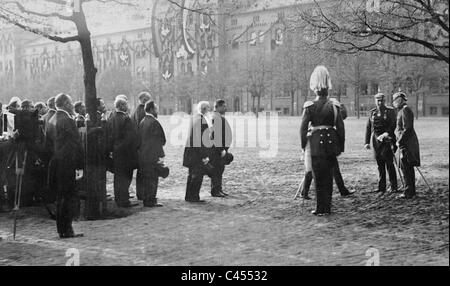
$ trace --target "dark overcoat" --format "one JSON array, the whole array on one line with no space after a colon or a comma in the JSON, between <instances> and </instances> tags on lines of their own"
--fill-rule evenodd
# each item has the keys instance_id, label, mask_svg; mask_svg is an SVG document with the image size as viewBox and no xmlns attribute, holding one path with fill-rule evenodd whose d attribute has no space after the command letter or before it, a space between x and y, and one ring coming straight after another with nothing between
<instances>
[{"instance_id":1,"label":"dark overcoat","mask_svg":"<svg viewBox=\"0 0 450 286\"><path fill-rule=\"evenodd\" d=\"M406 155L408 162L413 166L421 166L420 153L420 148L418 138L414 128L414 116L413 111L406 105L400 109L397 116L397 142L399 143L399 147Z\"/></svg>"},{"instance_id":2,"label":"dark overcoat","mask_svg":"<svg viewBox=\"0 0 450 286\"><path fill-rule=\"evenodd\" d=\"M137 135L131 119L125 112L116 112L112 114L107 123L108 145L113 154L114 167L128 169L137 167Z\"/></svg>"},{"instance_id":3,"label":"dark overcoat","mask_svg":"<svg viewBox=\"0 0 450 286\"><path fill-rule=\"evenodd\" d=\"M144 168L148 166L156 164L160 158L164 158L165 154L163 148L166 143L166 139L164 131L159 121L152 116L148 115L139 123L138 135L139 136L138 143L139 167Z\"/></svg>"},{"instance_id":4,"label":"dark overcoat","mask_svg":"<svg viewBox=\"0 0 450 286\"><path fill-rule=\"evenodd\" d=\"M209 127L206 120L204 116L200 114L197 114L192 117L189 130L189 134L184 153L183 162L183 166L188 168L192 168L199 165L203 165L202 160L206 158L210 157L211 152L212 142L210 138L210 132Z\"/></svg>"}]
</instances>

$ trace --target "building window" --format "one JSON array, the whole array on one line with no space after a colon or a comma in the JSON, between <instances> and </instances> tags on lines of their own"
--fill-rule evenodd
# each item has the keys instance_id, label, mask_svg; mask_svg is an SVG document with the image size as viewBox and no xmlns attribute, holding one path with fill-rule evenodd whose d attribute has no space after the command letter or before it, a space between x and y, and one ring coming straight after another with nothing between
<instances>
[{"instance_id":1,"label":"building window","mask_svg":"<svg viewBox=\"0 0 450 286\"><path fill-rule=\"evenodd\" d=\"M445 116L449 116L449 107L448 106L446 107L442 107L442 115Z\"/></svg>"},{"instance_id":2,"label":"building window","mask_svg":"<svg viewBox=\"0 0 450 286\"><path fill-rule=\"evenodd\" d=\"M233 26L237 26L238 22L238 21L236 18L231 20L231 25Z\"/></svg>"},{"instance_id":3,"label":"building window","mask_svg":"<svg viewBox=\"0 0 450 286\"><path fill-rule=\"evenodd\" d=\"M279 20L283 20L285 16L285 15L284 11L282 11L278 13L278 18Z\"/></svg>"},{"instance_id":4,"label":"building window","mask_svg":"<svg viewBox=\"0 0 450 286\"><path fill-rule=\"evenodd\" d=\"M448 95L449 85L449 77L447 76L445 77L441 77L441 81L440 85L441 89L441 93L447 93Z\"/></svg>"},{"instance_id":5,"label":"building window","mask_svg":"<svg viewBox=\"0 0 450 286\"><path fill-rule=\"evenodd\" d=\"M373 82L371 86L371 95L376 95L378 93L379 89L379 84L374 82Z\"/></svg>"},{"instance_id":6,"label":"building window","mask_svg":"<svg viewBox=\"0 0 450 286\"><path fill-rule=\"evenodd\" d=\"M360 87L361 91L360 89L361 95L368 95L368 84L366 83L362 83Z\"/></svg>"},{"instance_id":7,"label":"building window","mask_svg":"<svg viewBox=\"0 0 450 286\"><path fill-rule=\"evenodd\" d=\"M430 108L430 115L432 116L436 116L438 111L438 108L433 106L431 107Z\"/></svg>"},{"instance_id":8,"label":"building window","mask_svg":"<svg viewBox=\"0 0 450 286\"><path fill-rule=\"evenodd\" d=\"M284 115L288 115L291 113L289 111L291 110L288 108L283 108L283 113Z\"/></svg>"},{"instance_id":9,"label":"building window","mask_svg":"<svg viewBox=\"0 0 450 286\"><path fill-rule=\"evenodd\" d=\"M253 18L253 22L256 23L258 23L260 20L260 16L258 15L259 16L254 16Z\"/></svg>"}]
</instances>

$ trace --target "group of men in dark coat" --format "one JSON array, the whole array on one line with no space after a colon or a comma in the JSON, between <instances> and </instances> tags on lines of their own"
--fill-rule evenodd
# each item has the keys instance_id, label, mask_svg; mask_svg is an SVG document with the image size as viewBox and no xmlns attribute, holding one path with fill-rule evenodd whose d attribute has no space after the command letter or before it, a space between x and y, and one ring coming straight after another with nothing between
<instances>
[{"instance_id":1,"label":"group of men in dark coat","mask_svg":"<svg viewBox=\"0 0 450 286\"><path fill-rule=\"evenodd\" d=\"M185 201L193 203L204 203L205 201L200 199L200 191L203 181L204 176L207 175L211 178L211 196L223 198L229 195L223 191L222 183L222 179L226 164L230 164L233 159L233 157L229 150L232 140L231 128L224 116L226 109L226 104L224 100L217 100L216 102L211 124L207 121L206 114L212 110L208 102L199 102L197 114L194 114L190 125L189 134L184 153L183 162L183 166L189 169L186 190Z\"/></svg>"}]
</instances>

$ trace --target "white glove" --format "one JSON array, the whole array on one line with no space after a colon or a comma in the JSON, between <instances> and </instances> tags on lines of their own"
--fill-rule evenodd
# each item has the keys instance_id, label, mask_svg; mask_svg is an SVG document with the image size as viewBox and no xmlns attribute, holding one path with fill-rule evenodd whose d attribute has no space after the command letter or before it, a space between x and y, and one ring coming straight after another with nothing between
<instances>
[{"instance_id":1,"label":"white glove","mask_svg":"<svg viewBox=\"0 0 450 286\"><path fill-rule=\"evenodd\" d=\"M209 163L210 159L208 157L202 160L204 164L205 165Z\"/></svg>"}]
</instances>

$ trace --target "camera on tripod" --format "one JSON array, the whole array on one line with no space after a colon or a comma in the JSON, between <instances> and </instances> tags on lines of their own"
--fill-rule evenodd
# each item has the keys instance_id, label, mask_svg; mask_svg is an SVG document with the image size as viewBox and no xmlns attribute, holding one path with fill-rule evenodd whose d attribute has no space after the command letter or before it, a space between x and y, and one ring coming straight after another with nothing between
<instances>
[{"instance_id":1,"label":"camera on tripod","mask_svg":"<svg viewBox=\"0 0 450 286\"><path fill-rule=\"evenodd\" d=\"M14 115L14 125L13 130L15 135L14 138L17 142L33 142L39 135L39 126L40 124L38 112L37 110L10 110L9 112Z\"/></svg>"}]
</instances>

